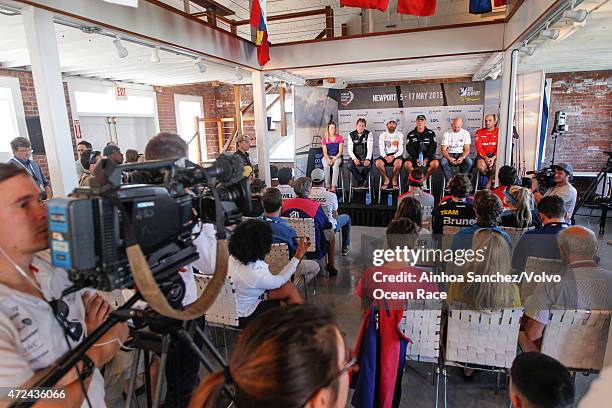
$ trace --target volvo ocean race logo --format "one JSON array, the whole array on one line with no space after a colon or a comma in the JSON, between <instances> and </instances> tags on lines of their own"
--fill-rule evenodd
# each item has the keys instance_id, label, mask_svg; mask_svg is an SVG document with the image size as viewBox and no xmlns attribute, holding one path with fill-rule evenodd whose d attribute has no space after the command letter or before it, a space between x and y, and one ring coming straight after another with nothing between
<instances>
[{"instance_id":1,"label":"volvo ocean race logo","mask_svg":"<svg viewBox=\"0 0 612 408\"><path fill-rule=\"evenodd\" d=\"M341 94L340 99L341 105L346 107L347 106L354 100L354 95L352 91L343 91Z\"/></svg>"},{"instance_id":2,"label":"volvo ocean race logo","mask_svg":"<svg viewBox=\"0 0 612 408\"><path fill-rule=\"evenodd\" d=\"M475 90L473 86L466 86L464 87L460 87L459 95L461 100L465 102L470 101L476 101L480 100L480 95L481 91L479 90Z\"/></svg>"}]
</instances>

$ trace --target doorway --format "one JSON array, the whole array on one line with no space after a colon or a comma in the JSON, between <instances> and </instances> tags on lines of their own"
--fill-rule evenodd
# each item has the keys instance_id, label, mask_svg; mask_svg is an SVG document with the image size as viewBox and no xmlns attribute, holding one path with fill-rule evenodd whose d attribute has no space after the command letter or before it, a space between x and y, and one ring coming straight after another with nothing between
<instances>
[{"instance_id":1,"label":"doorway","mask_svg":"<svg viewBox=\"0 0 612 408\"><path fill-rule=\"evenodd\" d=\"M174 94L175 106L177 129L178 134L188 143L189 149L189 160L197 164L200 156L204 161L207 157L206 152L205 137L201 137L199 146L195 135L198 130L202 136L204 133L203 122L196 123L196 118L204 116L203 103L203 96L198 96Z\"/></svg>"}]
</instances>

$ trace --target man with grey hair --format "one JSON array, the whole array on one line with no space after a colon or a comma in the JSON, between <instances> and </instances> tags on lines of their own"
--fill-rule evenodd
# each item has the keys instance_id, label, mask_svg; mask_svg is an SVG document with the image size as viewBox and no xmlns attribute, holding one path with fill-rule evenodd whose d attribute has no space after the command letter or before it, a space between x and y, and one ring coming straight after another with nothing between
<instances>
[{"instance_id":1,"label":"man with grey hair","mask_svg":"<svg viewBox=\"0 0 612 408\"><path fill-rule=\"evenodd\" d=\"M539 286L533 294L525 301L525 314L528 318L525 327L525 333L530 340L534 342L542 338L543 332L549 321L550 310L553 306L569 309L604 310L612 310L612 272L602 267L594 260L598 249L597 239L594 232L582 226L571 226L557 233L557 241L562 261L566 265L567 270L559 283L548 284ZM547 271L534 271L538 273Z\"/></svg>"},{"instance_id":2,"label":"man with grey hair","mask_svg":"<svg viewBox=\"0 0 612 408\"><path fill-rule=\"evenodd\" d=\"M310 192L312 187L312 180L307 177L301 177L294 181L294 190L297 197L284 200L282 207L282 216L292 218L310 218L314 219L316 244L313 256L321 263L325 256L328 255L328 262L326 268L331 277L336 275L337 271L334 265L334 253L328 253L329 247L329 240L326 236L325 230L332 230L332 225L319 202L309 199Z\"/></svg>"},{"instance_id":3,"label":"man with grey hair","mask_svg":"<svg viewBox=\"0 0 612 408\"><path fill-rule=\"evenodd\" d=\"M452 177L451 166L458 166L461 173L468 173L472 166L472 160L468 157L470 153L471 137L469 132L462 128L463 122L461 118L457 117L452 119L452 126L443 135L440 143L441 147L440 151L442 155L440 162L447 183Z\"/></svg>"}]
</instances>

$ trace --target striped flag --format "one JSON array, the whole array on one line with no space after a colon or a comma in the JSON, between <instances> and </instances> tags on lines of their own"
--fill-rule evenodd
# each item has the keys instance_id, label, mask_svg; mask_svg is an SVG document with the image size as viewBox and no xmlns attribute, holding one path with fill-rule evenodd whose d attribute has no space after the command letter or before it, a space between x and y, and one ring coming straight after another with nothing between
<instances>
[{"instance_id":1,"label":"striped flag","mask_svg":"<svg viewBox=\"0 0 612 408\"><path fill-rule=\"evenodd\" d=\"M267 30L267 23L266 19L267 9L267 0L253 0L250 16L250 25L256 29L256 40L258 63L263 66L270 60L269 53L269 44Z\"/></svg>"},{"instance_id":2,"label":"striped flag","mask_svg":"<svg viewBox=\"0 0 612 408\"><path fill-rule=\"evenodd\" d=\"M420 16L432 16L436 14L436 0L398 0L398 8L397 6L398 13L405 14Z\"/></svg>"}]
</instances>

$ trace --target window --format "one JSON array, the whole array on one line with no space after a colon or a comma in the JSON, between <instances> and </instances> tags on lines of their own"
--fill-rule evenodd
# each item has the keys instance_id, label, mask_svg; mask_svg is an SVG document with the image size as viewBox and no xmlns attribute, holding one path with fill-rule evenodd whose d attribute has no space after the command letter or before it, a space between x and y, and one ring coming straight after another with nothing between
<instances>
[{"instance_id":1,"label":"window","mask_svg":"<svg viewBox=\"0 0 612 408\"><path fill-rule=\"evenodd\" d=\"M19 84L18 78L0 77L0 162L6 162L12 155L10 145L10 141L16 137L21 136L28 137L27 133L22 99Z\"/></svg>"}]
</instances>

